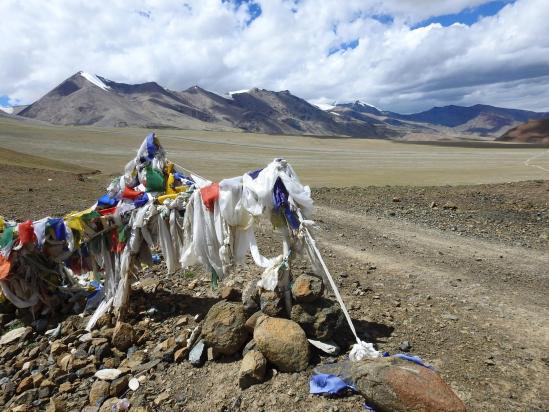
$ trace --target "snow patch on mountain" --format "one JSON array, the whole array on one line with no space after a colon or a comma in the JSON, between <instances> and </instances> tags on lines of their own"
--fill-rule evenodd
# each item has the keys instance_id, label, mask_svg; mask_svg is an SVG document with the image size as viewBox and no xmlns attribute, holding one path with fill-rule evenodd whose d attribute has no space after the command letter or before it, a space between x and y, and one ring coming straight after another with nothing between
<instances>
[{"instance_id":1,"label":"snow patch on mountain","mask_svg":"<svg viewBox=\"0 0 549 412\"><path fill-rule=\"evenodd\" d=\"M0 106L0 110L8 114L13 114L14 110L13 107L6 107Z\"/></svg>"},{"instance_id":2,"label":"snow patch on mountain","mask_svg":"<svg viewBox=\"0 0 549 412\"><path fill-rule=\"evenodd\" d=\"M247 93L249 93L251 89L241 89L243 90L232 91L228 92L226 96L227 98L232 99L233 97L233 95Z\"/></svg>"},{"instance_id":3,"label":"snow patch on mountain","mask_svg":"<svg viewBox=\"0 0 549 412\"><path fill-rule=\"evenodd\" d=\"M247 93L251 90L249 89L241 89L243 90L231 91L227 93L230 95L239 94L246 93Z\"/></svg>"},{"instance_id":4,"label":"snow patch on mountain","mask_svg":"<svg viewBox=\"0 0 549 412\"><path fill-rule=\"evenodd\" d=\"M337 103L338 105L349 104L354 104L360 106L366 107L370 107L375 109L379 111L383 111L377 107L371 104L365 102L361 100L343 100L341 101L337 101L336 105Z\"/></svg>"},{"instance_id":5,"label":"snow patch on mountain","mask_svg":"<svg viewBox=\"0 0 549 412\"><path fill-rule=\"evenodd\" d=\"M379 108L371 104L364 102L360 100L357 100L356 103L357 104L361 106L367 107L371 107L379 111L382 111Z\"/></svg>"},{"instance_id":6,"label":"snow patch on mountain","mask_svg":"<svg viewBox=\"0 0 549 412\"><path fill-rule=\"evenodd\" d=\"M79 74L87 80L98 87L106 91L110 90L110 87L106 85L106 84L95 75L82 71Z\"/></svg>"},{"instance_id":7,"label":"snow patch on mountain","mask_svg":"<svg viewBox=\"0 0 549 412\"><path fill-rule=\"evenodd\" d=\"M328 111L336 107L335 106L335 105L320 103L316 103L315 106L324 111Z\"/></svg>"}]
</instances>

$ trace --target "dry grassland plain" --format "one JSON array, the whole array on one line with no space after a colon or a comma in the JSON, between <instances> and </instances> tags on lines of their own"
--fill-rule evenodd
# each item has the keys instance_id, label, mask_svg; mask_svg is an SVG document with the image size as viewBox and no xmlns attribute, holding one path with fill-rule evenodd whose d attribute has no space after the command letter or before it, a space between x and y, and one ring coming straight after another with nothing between
<instances>
[{"instance_id":1,"label":"dry grassland plain","mask_svg":"<svg viewBox=\"0 0 549 412\"><path fill-rule=\"evenodd\" d=\"M247 171L263 166L276 157L284 157L292 164L303 181L312 186L446 185L493 183L549 178L549 149L545 148L502 144L439 145L413 144L371 139L327 138L269 135L232 132L178 130L155 130L172 161L213 180L239 175ZM90 169L109 174L119 174L127 161L131 159L143 139L151 130L132 128L109 128L53 126L32 121L16 121L12 119L0 119L0 163L79 172Z\"/></svg>"}]
</instances>

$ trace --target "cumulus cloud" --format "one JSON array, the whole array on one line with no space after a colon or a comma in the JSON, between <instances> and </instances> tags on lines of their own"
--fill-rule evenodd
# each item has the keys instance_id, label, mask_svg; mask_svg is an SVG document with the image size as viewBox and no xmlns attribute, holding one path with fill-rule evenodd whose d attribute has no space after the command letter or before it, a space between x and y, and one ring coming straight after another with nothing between
<instances>
[{"instance_id":1,"label":"cumulus cloud","mask_svg":"<svg viewBox=\"0 0 549 412\"><path fill-rule=\"evenodd\" d=\"M290 89L296 95L321 103L360 98L382 108L406 112L421 110L434 105L482 103L549 111L549 98L542 93L549 77L549 39L545 23L549 17L549 3L544 0L521 0L510 2L495 16L483 18L470 26L458 23L445 28L438 23L419 28L417 24L431 17L455 13L482 4L487 0L349 0L344 2L336 0L263 0L253 1L191 0L177 2L162 0L110 1L108 7L102 2L55 0L44 2L40 0L3 0L0 5L3 23L0 27L0 95L10 96L10 102L31 102L73 73L82 69L120 82L156 81L169 88L180 90L196 84L219 93L256 86L276 90Z\"/></svg>"}]
</instances>

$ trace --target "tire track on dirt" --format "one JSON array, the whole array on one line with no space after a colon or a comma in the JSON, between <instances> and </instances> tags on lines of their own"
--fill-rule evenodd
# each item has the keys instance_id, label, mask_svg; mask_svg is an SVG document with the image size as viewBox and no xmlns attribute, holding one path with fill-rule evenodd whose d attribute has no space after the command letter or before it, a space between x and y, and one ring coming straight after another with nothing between
<instances>
[{"instance_id":1,"label":"tire track on dirt","mask_svg":"<svg viewBox=\"0 0 549 412\"><path fill-rule=\"evenodd\" d=\"M520 344L534 343L539 350L549 345L549 304L547 300L549 257L546 253L476 239L424 228L412 223L357 214L321 206L317 207L315 216L337 230L348 234L360 229L360 235L352 240L352 244L344 244L349 235L333 240L334 234L324 230L317 235L321 245L329 248L338 254L364 263L373 262L387 277L402 278L411 275L416 277L425 293L444 295L454 294L473 303L483 316L502 327ZM503 273L519 274L504 280ZM459 287L448 286L459 278ZM529 278L527 283L521 282L521 276ZM376 242L374 247L369 242Z\"/></svg>"},{"instance_id":2,"label":"tire track on dirt","mask_svg":"<svg viewBox=\"0 0 549 412\"><path fill-rule=\"evenodd\" d=\"M547 154L549 154L549 150L548 150L541 153L535 155L527 159L524 163L525 166L537 168L544 171L549 172L549 169L539 165L531 164L531 160L532 161L541 157Z\"/></svg>"}]
</instances>

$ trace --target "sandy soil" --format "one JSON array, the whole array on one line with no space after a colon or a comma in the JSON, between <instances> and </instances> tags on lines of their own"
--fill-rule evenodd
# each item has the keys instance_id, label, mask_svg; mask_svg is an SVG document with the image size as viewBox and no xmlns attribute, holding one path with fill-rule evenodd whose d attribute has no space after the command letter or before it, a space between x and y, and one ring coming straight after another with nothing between
<instances>
[{"instance_id":1,"label":"sandy soil","mask_svg":"<svg viewBox=\"0 0 549 412\"><path fill-rule=\"evenodd\" d=\"M432 363L472 411L544 411L549 404L549 356L549 244L547 238L549 223L549 180L509 184L451 187L402 187L319 189L315 191L317 229L315 233L327 262L356 321L360 336L375 342L380 350L396 353L404 340L412 344L411 352ZM288 410L335 411L361 410L363 402L357 395L335 400L308 395L308 382L312 368L297 374L270 373L270 379L245 391L238 389L238 358L209 361L199 370L185 362L180 364L161 363L147 375L147 380L138 392L127 394L133 405L152 405L152 410L175 411L233 410L276 411ZM104 176L80 177L67 173L0 166L2 185L1 215L23 219L54 215L89 206L102 191L108 178ZM152 346L176 331L176 323L182 316L204 314L217 299L217 293L210 290L207 274L196 268L193 276L199 279L198 287L189 289L190 278L181 274L168 278L160 266L148 275L162 285L155 297L135 295L133 323L144 319L140 312L154 305L161 311L150 323L151 337L147 344ZM260 248L266 253L279 253L280 243L267 226L262 225ZM260 275L259 269L244 265L234 277L238 282ZM76 410L87 402L87 391L83 389L69 395ZM169 391L170 401L157 408L151 402L163 391ZM295 273L308 269L303 262L296 262ZM315 362L325 362L326 358L316 357Z\"/></svg>"}]
</instances>

